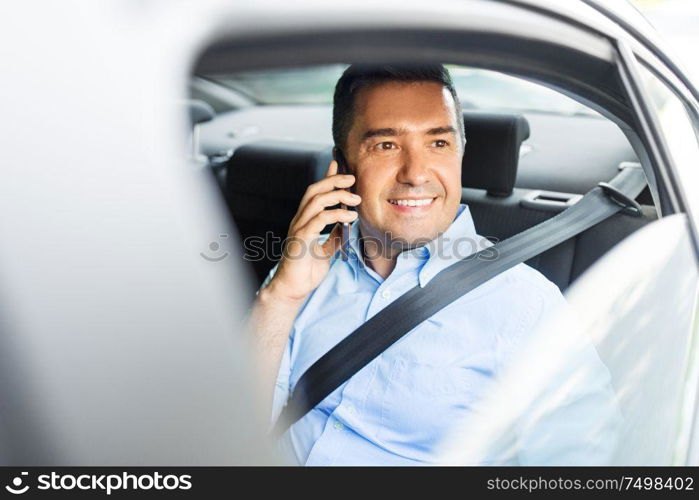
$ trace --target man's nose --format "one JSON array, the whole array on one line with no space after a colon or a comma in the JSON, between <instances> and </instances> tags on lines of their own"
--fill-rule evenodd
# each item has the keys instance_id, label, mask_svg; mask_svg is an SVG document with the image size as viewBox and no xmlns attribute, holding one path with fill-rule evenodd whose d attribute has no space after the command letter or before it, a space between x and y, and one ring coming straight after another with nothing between
<instances>
[{"instance_id":1,"label":"man's nose","mask_svg":"<svg viewBox=\"0 0 699 500\"><path fill-rule=\"evenodd\" d=\"M397 175L397 181L404 184L408 184L414 186L418 186L428 182L429 178L428 165L428 161L424 154L418 151L413 151L406 149L401 159L401 165Z\"/></svg>"}]
</instances>

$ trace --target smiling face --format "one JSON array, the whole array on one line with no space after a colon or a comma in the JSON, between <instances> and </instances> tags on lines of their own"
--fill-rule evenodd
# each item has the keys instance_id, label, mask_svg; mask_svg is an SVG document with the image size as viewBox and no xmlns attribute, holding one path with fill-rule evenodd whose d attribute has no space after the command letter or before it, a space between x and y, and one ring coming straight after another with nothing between
<instances>
[{"instance_id":1,"label":"smiling face","mask_svg":"<svg viewBox=\"0 0 699 500\"><path fill-rule=\"evenodd\" d=\"M362 89L355 98L355 117L346 141L346 157L351 170L356 176L356 192L363 199L358 209L362 234L385 240L385 235L412 246L432 240L449 227L455 217L461 198L461 169L463 149L457 130L456 115L453 98L448 90L437 82L388 82Z\"/></svg>"}]
</instances>

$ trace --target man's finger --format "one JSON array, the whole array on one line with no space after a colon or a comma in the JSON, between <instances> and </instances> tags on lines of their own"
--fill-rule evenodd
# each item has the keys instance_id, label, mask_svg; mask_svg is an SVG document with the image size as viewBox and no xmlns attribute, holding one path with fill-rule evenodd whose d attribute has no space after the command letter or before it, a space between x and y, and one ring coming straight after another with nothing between
<instances>
[{"instance_id":1,"label":"man's finger","mask_svg":"<svg viewBox=\"0 0 699 500\"><path fill-rule=\"evenodd\" d=\"M331 210L324 210L311 219L303 227L299 228L295 235L300 237L305 240L312 238L317 237L325 226L339 222L345 222L350 223L354 221L358 216L357 212L341 209L335 209Z\"/></svg>"},{"instance_id":2,"label":"man's finger","mask_svg":"<svg viewBox=\"0 0 699 500\"><path fill-rule=\"evenodd\" d=\"M338 167L338 163L334 160L333 159L330 163L327 171L325 177L329 177L333 175L337 174Z\"/></svg>"},{"instance_id":3,"label":"man's finger","mask_svg":"<svg viewBox=\"0 0 699 500\"><path fill-rule=\"evenodd\" d=\"M361 198L357 195L348 192L344 190L336 190L316 195L306 204L304 208L299 211L292 228L300 227L306 224L314 216L326 208L342 203L349 206L356 206L361 202Z\"/></svg>"},{"instance_id":4,"label":"man's finger","mask_svg":"<svg viewBox=\"0 0 699 500\"><path fill-rule=\"evenodd\" d=\"M329 192L336 188L343 189L349 188L354 184L355 180L354 176L350 174L343 175L333 174L332 176L326 177L319 181L310 185L306 190L299 205L299 210L303 209L304 207L312 197L320 193Z\"/></svg>"}]
</instances>

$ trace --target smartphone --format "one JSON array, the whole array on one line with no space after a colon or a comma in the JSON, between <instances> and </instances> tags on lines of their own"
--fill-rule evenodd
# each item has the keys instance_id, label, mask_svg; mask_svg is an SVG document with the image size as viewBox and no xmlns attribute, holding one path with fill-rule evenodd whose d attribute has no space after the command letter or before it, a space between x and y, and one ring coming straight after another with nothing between
<instances>
[{"instance_id":1,"label":"smartphone","mask_svg":"<svg viewBox=\"0 0 699 500\"><path fill-rule=\"evenodd\" d=\"M349 253L349 223L343 221L341 231L341 257L343 261L347 261ZM349 173L346 160L342 152L339 148L335 147L333 149L333 159L338 163L338 169L337 173L345 175ZM341 202L340 207L345 210L349 208Z\"/></svg>"}]
</instances>

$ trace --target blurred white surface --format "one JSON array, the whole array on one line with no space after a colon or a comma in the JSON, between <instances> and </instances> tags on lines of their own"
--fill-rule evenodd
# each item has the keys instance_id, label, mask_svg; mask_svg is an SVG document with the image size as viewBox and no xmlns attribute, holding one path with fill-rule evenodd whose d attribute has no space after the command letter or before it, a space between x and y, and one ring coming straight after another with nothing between
<instances>
[{"instance_id":1,"label":"blurred white surface","mask_svg":"<svg viewBox=\"0 0 699 500\"><path fill-rule=\"evenodd\" d=\"M550 324L533 336L491 397L481 403L475 418L465 421L445 451L445 462L460 464L478 463L485 457L500 455L507 458L526 450L528 429L546 430L554 442L570 440L566 432L585 433L583 441L588 448L561 448L558 463L554 453L549 465L583 464L596 465L657 465L684 464L687 456L687 436L691 429L697 365L690 364L692 341L691 331L698 279L693 248L687 235L687 218L683 215L674 215L648 225L623 241L585 273L566 294L573 316L553 318ZM608 406L596 404L592 413L583 408L578 412L567 405L571 391L584 391L594 373L581 363L581 352L590 341L611 374L611 382L622 417L621 425L615 432L615 415ZM613 450L605 463L595 462L607 448ZM550 418L557 412L570 415L569 422ZM550 427L550 422L557 422L558 429Z\"/></svg>"},{"instance_id":2,"label":"blurred white surface","mask_svg":"<svg viewBox=\"0 0 699 500\"><path fill-rule=\"evenodd\" d=\"M0 58L3 66L0 177L0 318L0 392L2 400L0 447L2 464L154 464L158 465L247 463L264 461L246 367L249 360L242 325L246 277L236 257L212 264L199 256L219 233L232 233L209 178L185 164L186 118L178 102L184 95L197 27L176 30L184 25L145 1L4 2L0 8Z\"/></svg>"}]
</instances>

